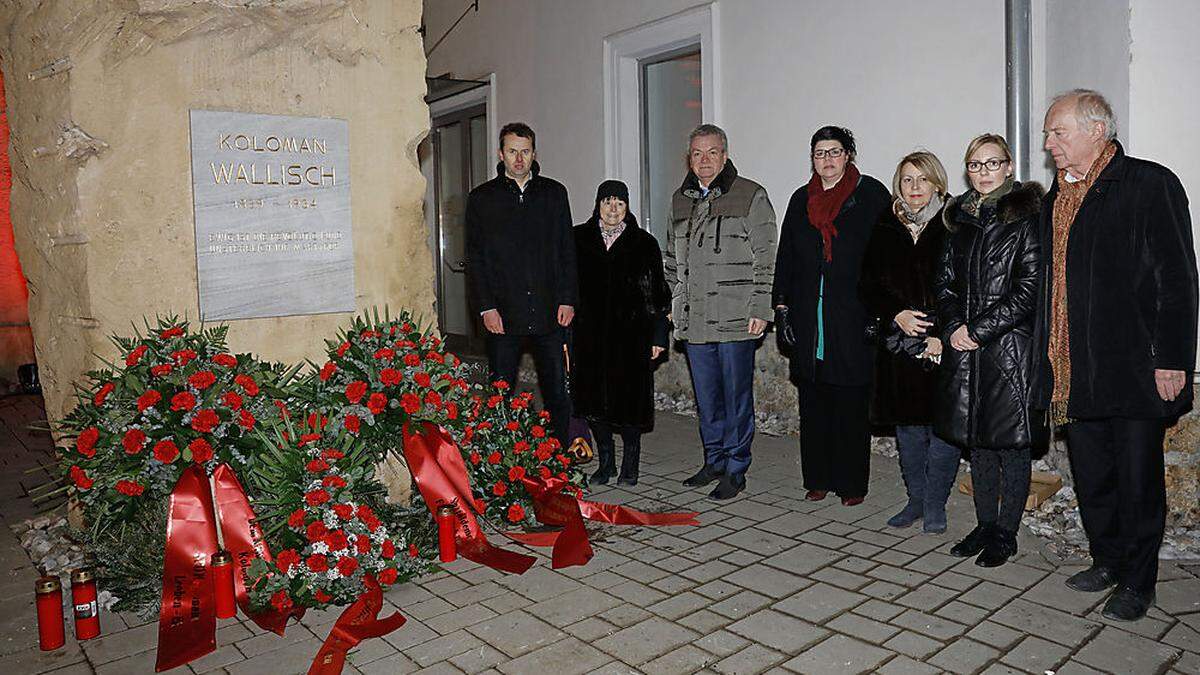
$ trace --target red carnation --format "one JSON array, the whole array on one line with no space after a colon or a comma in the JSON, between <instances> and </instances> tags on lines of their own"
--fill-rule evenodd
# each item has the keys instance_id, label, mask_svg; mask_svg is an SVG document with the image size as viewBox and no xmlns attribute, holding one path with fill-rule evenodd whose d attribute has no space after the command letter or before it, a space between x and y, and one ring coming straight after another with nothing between
<instances>
[{"instance_id":1,"label":"red carnation","mask_svg":"<svg viewBox=\"0 0 1200 675\"><path fill-rule=\"evenodd\" d=\"M240 374L235 376L234 380L237 385L241 387L246 394L250 396L256 396L259 392L259 386L253 378L247 375Z\"/></svg>"},{"instance_id":2,"label":"red carnation","mask_svg":"<svg viewBox=\"0 0 1200 675\"><path fill-rule=\"evenodd\" d=\"M196 404L196 400L194 395L187 391L183 391L174 395L171 400L171 411L188 411L194 408Z\"/></svg>"},{"instance_id":3,"label":"red carnation","mask_svg":"<svg viewBox=\"0 0 1200 675\"><path fill-rule=\"evenodd\" d=\"M321 541L329 534L329 531L322 521L316 520L309 524L306 529L306 537L310 542Z\"/></svg>"},{"instance_id":4,"label":"red carnation","mask_svg":"<svg viewBox=\"0 0 1200 675\"><path fill-rule=\"evenodd\" d=\"M143 344L135 348L127 355L125 360L126 366L132 367L138 364L148 348L147 346Z\"/></svg>"},{"instance_id":5,"label":"red carnation","mask_svg":"<svg viewBox=\"0 0 1200 675\"><path fill-rule=\"evenodd\" d=\"M379 572L377 576L379 583L384 586L388 586L394 584L398 579L398 573L396 569L389 567Z\"/></svg>"},{"instance_id":6,"label":"red carnation","mask_svg":"<svg viewBox=\"0 0 1200 675\"><path fill-rule=\"evenodd\" d=\"M509 487L502 481L497 480L492 489L492 493L496 496L501 497L505 495Z\"/></svg>"},{"instance_id":7,"label":"red carnation","mask_svg":"<svg viewBox=\"0 0 1200 675\"><path fill-rule=\"evenodd\" d=\"M419 397L412 393L404 393L401 398L401 407L409 414L416 414L420 409L421 403Z\"/></svg>"},{"instance_id":8,"label":"red carnation","mask_svg":"<svg viewBox=\"0 0 1200 675\"><path fill-rule=\"evenodd\" d=\"M355 539L355 549L359 554L364 555L370 553L372 546L369 536L364 535L358 535Z\"/></svg>"},{"instance_id":9,"label":"red carnation","mask_svg":"<svg viewBox=\"0 0 1200 675\"><path fill-rule=\"evenodd\" d=\"M508 389L510 385L506 380L497 380L493 382L494 389L495 388L498 390L503 391Z\"/></svg>"},{"instance_id":10,"label":"red carnation","mask_svg":"<svg viewBox=\"0 0 1200 675\"><path fill-rule=\"evenodd\" d=\"M349 540L343 530L336 530L328 533L324 539L325 543L329 546L330 550L337 551L349 548Z\"/></svg>"},{"instance_id":11,"label":"red carnation","mask_svg":"<svg viewBox=\"0 0 1200 675\"><path fill-rule=\"evenodd\" d=\"M153 456L159 461L165 464L173 463L180 455L179 449L171 439L164 439L155 444L153 448Z\"/></svg>"},{"instance_id":12,"label":"red carnation","mask_svg":"<svg viewBox=\"0 0 1200 675\"><path fill-rule=\"evenodd\" d=\"M367 402L367 406L371 413L377 415L381 413L386 409L388 402L387 396L381 393L377 392L376 393L372 393Z\"/></svg>"},{"instance_id":13,"label":"red carnation","mask_svg":"<svg viewBox=\"0 0 1200 675\"><path fill-rule=\"evenodd\" d=\"M489 455L487 459L488 463L494 465L499 464L502 458L501 454L496 450Z\"/></svg>"},{"instance_id":14,"label":"red carnation","mask_svg":"<svg viewBox=\"0 0 1200 675\"><path fill-rule=\"evenodd\" d=\"M298 447L304 447L321 439L321 433L310 433L308 434L302 434L298 441Z\"/></svg>"},{"instance_id":15,"label":"red carnation","mask_svg":"<svg viewBox=\"0 0 1200 675\"><path fill-rule=\"evenodd\" d=\"M320 573L328 570L328 561L325 555L319 554L312 554L306 559L306 564L312 572Z\"/></svg>"},{"instance_id":16,"label":"red carnation","mask_svg":"<svg viewBox=\"0 0 1200 675\"><path fill-rule=\"evenodd\" d=\"M395 354L394 350L384 347L376 351L373 356L377 360L390 359L394 358Z\"/></svg>"},{"instance_id":17,"label":"red carnation","mask_svg":"<svg viewBox=\"0 0 1200 675\"><path fill-rule=\"evenodd\" d=\"M528 451L531 447L528 441L521 440L515 443L513 447L513 452L516 454L520 454Z\"/></svg>"},{"instance_id":18,"label":"red carnation","mask_svg":"<svg viewBox=\"0 0 1200 675\"><path fill-rule=\"evenodd\" d=\"M445 405L445 409L448 419L452 420L456 420L459 416L459 410L457 405L453 402L450 402Z\"/></svg>"},{"instance_id":19,"label":"red carnation","mask_svg":"<svg viewBox=\"0 0 1200 675\"><path fill-rule=\"evenodd\" d=\"M425 396L425 403L435 408L440 407L442 402L441 395L436 391L428 391Z\"/></svg>"},{"instance_id":20,"label":"red carnation","mask_svg":"<svg viewBox=\"0 0 1200 675\"><path fill-rule=\"evenodd\" d=\"M350 520L354 514L354 510L351 505L344 503L337 503L332 506L332 509L339 518L343 520Z\"/></svg>"},{"instance_id":21,"label":"red carnation","mask_svg":"<svg viewBox=\"0 0 1200 675\"><path fill-rule=\"evenodd\" d=\"M122 444L126 453L131 455L139 453L146 442L147 438L146 434L139 429L130 429L123 435Z\"/></svg>"},{"instance_id":22,"label":"red carnation","mask_svg":"<svg viewBox=\"0 0 1200 675\"><path fill-rule=\"evenodd\" d=\"M211 409L201 409L194 414L191 423L191 428L200 433L209 433L220 423L220 419L217 413Z\"/></svg>"},{"instance_id":23,"label":"red carnation","mask_svg":"<svg viewBox=\"0 0 1200 675\"><path fill-rule=\"evenodd\" d=\"M444 363L444 357L441 353L436 351L431 350L426 353L426 359L439 363L439 364Z\"/></svg>"},{"instance_id":24,"label":"red carnation","mask_svg":"<svg viewBox=\"0 0 1200 675\"><path fill-rule=\"evenodd\" d=\"M415 544L410 543L408 549L408 554L410 558L417 558L419 555L419 551Z\"/></svg>"},{"instance_id":25,"label":"red carnation","mask_svg":"<svg viewBox=\"0 0 1200 675\"><path fill-rule=\"evenodd\" d=\"M413 377L414 381L422 388L428 388L431 384L431 379L429 374L424 372L416 372Z\"/></svg>"},{"instance_id":26,"label":"red carnation","mask_svg":"<svg viewBox=\"0 0 1200 675\"><path fill-rule=\"evenodd\" d=\"M84 470L77 465L73 465L69 471L70 476L74 483L76 488L83 490L88 490L93 486L94 480L90 478Z\"/></svg>"},{"instance_id":27,"label":"red carnation","mask_svg":"<svg viewBox=\"0 0 1200 675\"><path fill-rule=\"evenodd\" d=\"M180 367L183 367L197 356L196 352L190 349L181 349L171 353L172 360Z\"/></svg>"},{"instance_id":28,"label":"red carnation","mask_svg":"<svg viewBox=\"0 0 1200 675\"><path fill-rule=\"evenodd\" d=\"M349 402L355 404L359 403L367 391L368 387L367 383L359 380L355 380L347 385L344 392Z\"/></svg>"},{"instance_id":29,"label":"red carnation","mask_svg":"<svg viewBox=\"0 0 1200 675\"><path fill-rule=\"evenodd\" d=\"M331 596L320 589L316 589L314 592L314 596L315 600L319 603L327 603L332 600L332 596Z\"/></svg>"},{"instance_id":30,"label":"red carnation","mask_svg":"<svg viewBox=\"0 0 1200 675\"><path fill-rule=\"evenodd\" d=\"M388 386L393 386L399 384L402 380L402 372L394 368L383 368L380 373L380 380L383 385Z\"/></svg>"},{"instance_id":31,"label":"red carnation","mask_svg":"<svg viewBox=\"0 0 1200 675\"><path fill-rule=\"evenodd\" d=\"M172 372L173 368L170 364L164 364L151 367L150 371L152 376L159 377L167 375Z\"/></svg>"},{"instance_id":32,"label":"red carnation","mask_svg":"<svg viewBox=\"0 0 1200 675\"><path fill-rule=\"evenodd\" d=\"M95 446L99 438L99 430L95 427L89 427L80 433L76 440L76 450L82 455L89 458L94 457L95 453Z\"/></svg>"},{"instance_id":33,"label":"red carnation","mask_svg":"<svg viewBox=\"0 0 1200 675\"><path fill-rule=\"evenodd\" d=\"M510 481L520 481L526 474L526 469L522 466L513 466L508 473L508 477Z\"/></svg>"},{"instance_id":34,"label":"red carnation","mask_svg":"<svg viewBox=\"0 0 1200 675\"><path fill-rule=\"evenodd\" d=\"M139 412L143 412L148 408L155 406L162 398L161 394L155 389L148 390L136 399L136 405Z\"/></svg>"},{"instance_id":35,"label":"red carnation","mask_svg":"<svg viewBox=\"0 0 1200 675\"><path fill-rule=\"evenodd\" d=\"M293 606L293 602L287 590L285 589L280 589L273 594L271 598L271 604L274 609L280 613L284 613L290 610Z\"/></svg>"},{"instance_id":36,"label":"red carnation","mask_svg":"<svg viewBox=\"0 0 1200 675\"><path fill-rule=\"evenodd\" d=\"M242 427L247 430L253 429L256 423L256 419L252 413L245 409L239 411L238 424Z\"/></svg>"},{"instance_id":37,"label":"red carnation","mask_svg":"<svg viewBox=\"0 0 1200 675\"><path fill-rule=\"evenodd\" d=\"M487 401L487 406L490 408L495 408L503 402L503 396L499 395L494 395L489 397Z\"/></svg>"},{"instance_id":38,"label":"red carnation","mask_svg":"<svg viewBox=\"0 0 1200 675\"><path fill-rule=\"evenodd\" d=\"M323 459L311 459L306 465L306 470L313 473L319 473L329 469L329 464Z\"/></svg>"},{"instance_id":39,"label":"red carnation","mask_svg":"<svg viewBox=\"0 0 1200 675\"><path fill-rule=\"evenodd\" d=\"M334 475L328 475L322 481L322 486L329 488L341 488L345 487L347 483L342 477Z\"/></svg>"},{"instance_id":40,"label":"red carnation","mask_svg":"<svg viewBox=\"0 0 1200 675\"><path fill-rule=\"evenodd\" d=\"M331 361L329 361L319 370L319 376L322 381L326 381L337 371L337 366Z\"/></svg>"},{"instance_id":41,"label":"red carnation","mask_svg":"<svg viewBox=\"0 0 1200 675\"><path fill-rule=\"evenodd\" d=\"M549 468L545 466L541 466L539 469L539 474L542 479L548 479L552 476L552 472Z\"/></svg>"},{"instance_id":42,"label":"red carnation","mask_svg":"<svg viewBox=\"0 0 1200 675\"><path fill-rule=\"evenodd\" d=\"M228 391L222 395L221 400L224 405L232 410L239 410L243 404L243 400L240 395L233 391Z\"/></svg>"},{"instance_id":43,"label":"red carnation","mask_svg":"<svg viewBox=\"0 0 1200 675\"><path fill-rule=\"evenodd\" d=\"M183 329L179 326L174 326L160 332L159 337L164 340L176 337L183 335Z\"/></svg>"},{"instance_id":44,"label":"red carnation","mask_svg":"<svg viewBox=\"0 0 1200 675\"><path fill-rule=\"evenodd\" d=\"M202 438L197 438L189 443L188 447L191 452L193 461L197 463L203 463L212 459L214 452L212 447L209 442Z\"/></svg>"},{"instance_id":45,"label":"red carnation","mask_svg":"<svg viewBox=\"0 0 1200 675\"><path fill-rule=\"evenodd\" d=\"M570 458L559 453L556 457L560 463L565 466L569 466L571 461Z\"/></svg>"},{"instance_id":46,"label":"red carnation","mask_svg":"<svg viewBox=\"0 0 1200 675\"><path fill-rule=\"evenodd\" d=\"M524 508L519 504L514 503L507 509L507 517L511 523L520 523L525 519L526 515Z\"/></svg>"},{"instance_id":47,"label":"red carnation","mask_svg":"<svg viewBox=\"0 0 1200 675\"><path fill-rule=\"evenodd\" d=\"M469 460L472 465L479 465L482 460L480 454L475 451L470 452Z\"/></svg>"},{"instance_id":48,"label":"red carnation","mask_svg":"<svg viewBox=\"0 0 1200 675\"><path fill-rule=\"evenodd\" d=\"M293 549L289 548L278 553L275 559L276 564L282 571L287 572L294 566L300 563L301 558L298 552Z\"/></svg>"},{"instance_id":49,"label":"red carnation","mask_svg":"<svg viewBox=\"0 0 1200 675\"><path fill-rule=\"evenodd\" d=\"M306 517L306 511L302 508L298 508L290 514L287 522L290 527L298 529L304 526L304 524Z\"/></svg>"},{"instance_id":50,"label":"red carnation","mask_svg":"<svg viewBox=\"0 0 1200 675\"><path fill-rule=\"evenodd\" d=\"M235 356L225 353L220 353L212 357L212 361L214 364L229 368L236 367L238 362Z\"/></svg>"},{"instance_id":51,"label":"red carnation","mask_svg":"<svg viewBox=\"0 0 1200 675\"><path fill-rule=\"evenodd\" d=\"M99 406L103 405L104 402L110 393L115 390L115 385L110 382L104 384L96 394L94 395L93 400L94 405Z\"/></svg>"},{"instance_id":52,"label":"red carnation","mask_svg":"<svg viewBox=\"0 0 1200 675\"><path fill-rule=\"evenodd\" d=\"M318 489L305 493L305 502L311 507L315 507L330 501L331 497L328 492L323 489Z\"/></svg>"},{"instance_id":53,"label":"red carnation","mask_svg":"<svg viewBox=\"0 0 1200 675\"><path fill-rule=\"evenodd\" d=\"M370 507L364 504L357 506L356 514L360 521L366 522L369 520L375 519L375 515Z\"/></svg>"},{"instance_id":54,"label":"red carnation","mask_svg":"<svg viewBox=\"0 0 1200 675\"><path fill-rule=\"evenodd\" d=\"M190 376L188 379L189 384L199 390L203 390L215 383L216 379L215 375L210 371L198 371Z\"/></svg>"},{"instance_id":55,"label":"red carnation","mask_svg":"<svg viewBox=\"0 0 1200 675\"><path fill-rule=\"evenodd\" d=\"M541 438L545 437L546 433L545 428L540 425L535 425L531 430L531 434L536 438Z\"/></svg>"},{"instance_id":56,"label":"red carnation","mask_svg":"<svg viewBox=\"0 0 1200 675\"><path fill-rule=\"evenodd\" d=\"M386 559L393 559L396 553L395 544L389 539L385 539L381 546L381 556Z\"/></svg>"},{"instance_id":57,"label":"red carnation","mask_svg":"<svg viewBox=\"0 0 1200 675\"><path fill-rule=\"evenodd\" d=\"M421 360L419 355L412 353L410 353L405 355L403 360L406 365L412 367L418 366Z\"/></svg>"},{"instance_id":58,"label":"red carnation","mask_svg":"<svg viewBox=\"0 0 1200 675\"><path fill-rule=\"evenodd\" d=\"M349 342L344 342L339 345L336 352L338 357L343 357L348 350L349 350L351 346Z\"/></svg>"},{"instance_id":59,"label":"red carnation","mask_svg":"<svg viewBox=\"0 0 1200 675\"><path fill-rule=\"evenodd\" d=\"M341 459L345 456L343 452L334 448L329 448L321 451L321 458L327 461L336 461Z\"/></svg>"},{"instance_id":60,"label":"red carnation","mask_svg":"<svg viewBox=\"0 0 1200 675\"><path fill-rule=\"evenodd\" d=\"M347 414L343 421L343 426L349 431L354 434L360 433L361 421L357 415Z\"/></svg>"},{"instance_id":61,"label":"red carnation","mask_svg":"<svg viewBox=\"0 0 1200 675\"><path fill-rule=\"evenodd\" d=\"M509 431L514 431L514 432L519 430L519 423L515 421L511 421L505 424L505 428Z\"/></svg>"},{"instance_id":62,"label":"red carnation","mask_svg":"<svg viewBox=\"0 0 1200 675\"><path fill-rule=\"evenodd\" d=\"M115 486L116 491L127 496L140 496L144 491L144 486L136 482L125 480L119 480Z\"/></svg>"},{"instance_id":63,"label":"red carnation","mask_svg":"<svg viewBox=\"0 0 1200 675\"><path fill-rule=\"evenodd\" d=\"M344 577L350 577L358 567L358 561L354 557L344 556L338 560L337 567L338 572Z\"/></svg>"}]
</instances>

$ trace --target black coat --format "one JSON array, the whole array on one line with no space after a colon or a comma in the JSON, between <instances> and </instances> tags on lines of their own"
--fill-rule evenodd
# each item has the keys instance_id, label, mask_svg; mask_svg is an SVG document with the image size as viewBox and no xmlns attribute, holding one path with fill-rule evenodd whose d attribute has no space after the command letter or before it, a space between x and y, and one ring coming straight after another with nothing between
<instances>
[{"instance_id":1,"label":"black coat","mask_svg":"<svg viewBox=\"0 0 1200 675\"><path fill-rule=\"evenodd\" d=\"M858 287L863 258L872 232L881 214L890 207L891 198L887 189L876 179L864 174L855 189L846 200L834 221L838 234L832 241L832 262L825 261L821 234L810 224L807 212L807 184L796 190L791 197L782 225L776 261L772 297L774 306L786 305L797 342L789 353L792 378L798 381L817 381L847 386L866 386L871 382L874 347L864 336L869 315L859 296ZM820 372L816 373L817 308L820 279L825 279L824 295L825 357Z\"/></svg>"},{"instance_id":2,"label":"black coat","mask_svg":"<svg viewBox=\"0 0 1200 675\"><path fill-rule=\"evenodd\" d=\"M860 284L860 294L873 319L880 322L881 334L897 329L894 321L895 315L906 309L922 310L935 325L927 329L926 336L938 336L934 280L947 234L940 210L926 225L916 242L892 210L888 209L876 225L866 252ZM875 353L873 390L870 409L871 423L878 425L928 425L932 423L935 376L931 362L893 353L880 344Z\"/></svg>"},{"instance_id":3,"label":"black coat","mask_svg":"<svg viewBox=\"0 0 1200 675\"><path fill-rule=\"evenodd\" d=\"M609 249L605 249L598 222L594 219L574 228L579 274L579 297L573 331L574 355L571 385L576 415L597 419L616 426L648 431L653 428L653 365L650 356L652 346L668 347L667 315L670 310L671 296L664 277L662 253L655 238L628 220L626 228Z\"/></svg>"},{"instance_id":4,"label":"black coat","mask_svg":"<svg viewBox=\"0 0 1200 675\"><path fill-rule=\"evenodd\" d=\"M952 201L944 208L944 220L951 233L942 255L935 284L940 331L944 346L935 399L934 431L943 438L969 448L1008 449L1041 446L1046 442L1045 415L1032 412L1029 404L1033 325L1038 293L1042 250L1038 236L1042 189L1036 182L1017 185L995 204L982 207L978 219L961 209L959 202ZM969 336L981 346L974 351L958 351L950 346L950 335L965 323Z\"/></svg>"},{"instance_id":5,"label":"black coat","mask_svg":"<svg viewBox=\"0 0 1200 675\"><path fill-rule=\"evenodd\" d=\"M523 193L514 181L504 174L503 164L499 165L497 177L478 186L469 193L465 219L467 242L467 271L476 311L499 310L506 334L517 335L547 334L557 329L557 310L560 305L575 306L577 299L576 255L567 192L563 185L540 174L536 161Z\"/></svg>"},{"instance_id":6,"label":"black coat","mask_svg":"<svg viewBox=\"0 0 1200 675\"><path fill-rule=\"evenodd\" d=\"M1187 197L1178 178L1164 166L1125 155L1119 145L1116 153L1084 199L1069 234L1066 260L1068 280L1067 296L1071 373L1067 417L1082 419L1111 417L1150 418L1173 417L1190 410L1193 402L1192 374L1196 360L1197 316L1197 269ZM1040 409L1049 408L1053 385L1047 350L1052 278L1048 259L1037 320L1034 404ZM1174 402L1163 401L1155 388L1154 369L1184 370L1188 382ZM1052 208L1058 192L1057 181L1044 201L1040 232L1043 251L1052 251Z\"/></svg>"}]
</instances>

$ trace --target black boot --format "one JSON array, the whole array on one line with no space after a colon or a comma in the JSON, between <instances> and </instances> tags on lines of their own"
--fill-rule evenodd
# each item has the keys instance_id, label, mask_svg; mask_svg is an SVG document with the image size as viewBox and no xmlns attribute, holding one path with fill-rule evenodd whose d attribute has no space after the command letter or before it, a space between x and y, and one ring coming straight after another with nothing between
<instances>
[{"instance_id":1,"label":"black boot","mask_svg":"<svg viewBox=\"0 0 1200 675\"><path fill-rule=\"evenodd\" d=\"M702 487L719 480L724 474L724 471L706 463L697 473L683 481L683 485L690 487Z\"/></svg>"},{"instance_id":2,"label":"black boot","mask_svg":"<svg viewBox=\"0 0 1200 675\"><path fill-rule=\"evenodd\" d=\"M981 567L997 567L1004 564L1017 553L1016 532L1007 530L999 527L992 528L991 534L982 551L974 563Z\"/></svg>"},{"instance_id":3,"label":"black boot","mask_svg":"<svg viewBox=\"0 0 1200 675\"><path fill-rule=\"evenodd\" d=\"M967 557L974 556L980 553L984 548L991 536L991 531L995 526L991 523L984 523L978 525L964 538L953 546L949 551L950 554L957 557Z\"/></svg>"},{"instance_id":4,"label":"black boot","mask_svg":"<svg viewBox=\"0 0 1200 675\"><path fill-rule=\"evenodd\" d=\"M591 475L591 483L598 485L605 485L616 474L615 457L615 443L611 438L606 442L597 440L597 452L599 464L598 469Z\"/></svg>"},{"instance_id":5,"label":"black boot","mask_svg":"<svg viewBox=\"0 0 1200 675\"><path fill-rule=\"evenodd\" d=\"M634 486L638 484L640 457L640 435L637 439L628 438L624 439L623 453L620 472L617 482L622 485Z\"/></svg>"}]
</instances>

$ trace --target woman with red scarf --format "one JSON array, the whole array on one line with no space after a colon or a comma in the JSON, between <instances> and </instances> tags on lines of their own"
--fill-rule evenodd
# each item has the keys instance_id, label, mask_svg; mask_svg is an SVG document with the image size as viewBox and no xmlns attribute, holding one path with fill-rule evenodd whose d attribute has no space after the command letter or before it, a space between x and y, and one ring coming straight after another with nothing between
<instances>
[{"instance_id":1,"label":"woman with red scarf","mask_svg":"<svg viewBox=\"0 0 1200 675\"><path fill-rule=\"evenodd\" d=\"M818 501L835 491L847 507L862 503L868 489L870 436L868 416L874 347L865 334L870 314L857 294L863 259L875 223L890 206L890 193L880 181L860 173L854 163L856 149L853 134L846 128L826 125L813 134L810 144L813 176L792 195L781 229L772 291L780 340L790 360L792 379L799 389L801 460L807 500Z\"/></svg>"}]
</instances>

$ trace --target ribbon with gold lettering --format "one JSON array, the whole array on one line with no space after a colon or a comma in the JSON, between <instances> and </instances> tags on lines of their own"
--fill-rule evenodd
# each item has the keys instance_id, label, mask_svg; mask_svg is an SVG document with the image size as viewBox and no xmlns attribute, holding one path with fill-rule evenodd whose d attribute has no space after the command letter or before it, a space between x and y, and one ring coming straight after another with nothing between
<instances>
[{"instance_id":1,"label":"ribbon with gold lettering","mask_svg":"<svg viewBox=\"0 0 1200 675\"><path fill-rule=\"evenodd\" d=\"M308 675L338 675L342 672L348 651L365 639L386 635L403 625L406 620L398 611L380 620L377 616L382 608L382 589L372 575L366 575L363 582L365 589L358 599L344 611L335 623L308 670Z\"/></svg>"},{"instance_id":2,"label":"ribbon with gold lettering","mask_svg":"<svg viewBox=\"0 0 1200 675\"><path fill-rule=\"evenodd\" d=\"M403 430L403 452L410 471L416 481L418 489L431 512L435 514L438 507L448 505L454 508L456 519L455 539L458 553L470 560L497 570L519 574L524 573L535 561L534 557L494 547L488 542L473 512L475 504L465 466L460 451L445 431L434 425L423 422L415 432L406 424Z\"/></svg>"},{"instance_id":3,"label":"ribbon with gold lettering","mask_svg":"<svg viewBox=\"0 0 1200 675\"><path fill-rule=\"evenodd\" d=\"M184 471L170 496L166 535L158 646L155 670L159 672L179 666L215 650L216 620L213 598L213 581L209 565L209 557L217 548L213 509L208 483L202 467L192 465Z\"/></svg>"}]
</instances>

